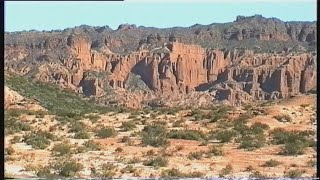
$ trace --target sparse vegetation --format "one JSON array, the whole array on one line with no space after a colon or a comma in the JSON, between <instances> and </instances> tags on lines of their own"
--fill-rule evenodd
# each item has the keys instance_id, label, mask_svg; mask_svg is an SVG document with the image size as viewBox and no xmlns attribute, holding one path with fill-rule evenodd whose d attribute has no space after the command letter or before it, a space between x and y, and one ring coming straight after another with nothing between
<instances>
[{"instance_id":1,"label":"sparse vegetation","mask_svg":"<svg viewBox=\"0 0 320 180\"><path fill-rule=\"evenodd\" d=\"M264 134L260 134L256 135L245 135L241 137L241 141L239 147L240 148L250 150L248 151L254 150L260 148L264 146L266 141L266 138Z\"/></svg>"},{"instance_id":2,"label":"sparse vegetation","mask_svg":"<svg viewBox=\"0 0 320 180\"><path fill-rule=\"evenodd\" d=\"M161 156L156 156L158 157L153 157L147 160L143 163L146 166L150 166L159 167L163 167L167 166L168 162L168 159L165 158Z\"/></svg>"},{"instance_id":3,"label":"sparse vegetation","mask_svg":"<svg viewBox=\"0 0 320 180\"><path fill-rule=\"evenodd\" d=\"M109 127L103 127L99 129L96 131L96 136L102 139L105 138L114 137L118 134L117 133L113 128Z\"/></svg>"},{"instance_id":4,"label":"sparse vegetation","mask_svg":"<svg viewBox=\"0 0 320 180\"><path fill-rule=\"evenodd\" d=\"M208 154L216 156L223 156L224 154L223 149L222 151L222 146L212 145L208 147L210 148L209 149L207 153Z\"/></svg>"},{"instance_id":5,"label":"sparse vegetation","mask_svg":"<svg viewBox=\"0 0 320 180\"><path fill-rule=\"evenodd\" d=\"M274 118L278 120L280 122L291 122L292 120L292 119L289 115L285 114L281 114L281 115L274 116Z\"/></svg>"},{"instance_id":6,"label":"sparse vegetation","mask_svg":"<svg viewBox=\"0 0 320 180\"><path fill-rule=\"evenodd\" d=\"M79 172L83 169L83 165L79 163L74 159L73 159L62 157L58 159L53 163L52 162L51 166L55 173L61 176L68 177L73 177L77 176Z\"/></svg>"},{"instance_id":7,"label":"sparse vegetation","mask_svg":"<svg viewBox=\"0 0 320 180\"><path fill-rule=\"evenodd\" d=\"M271 159L267 161L261 166L268 167L275 167L281 164L282 163L278 161L273 159Z\"/></svg>"},{"instance_id":8,"label":"sparse vegetation","mask_svg":"<svg viewBox=\"0 0 320 180\"><path fill-rule=\"evenodd\" d=\"M80 131L75 133L74 136L75 139L90 139L91 136L90 135L88 132L82 130Z\"/></svg>"},{"instance_id":9,"label":"sparse vegetation","mask_svg":"<svg viewBox=\"0 0 320 180\"><path fill-rule=\"evenodd\" d=\"M293 178L300 178L301 177L304 172L305 174L305 171L303 170L293 169L295 170L289 170L285 172L284 173L284 177Z\"/></svg>"},{"instance_id":10,"label":"sparse vegetation","mask_svg":"<svg viewBox=\"0 0 320 180\"><path fill-rule=\"evenodd\" d=\"M235 132L232 130L216 130L218 131L214 131L209 134L211 134L210 138L213 139L211 138L219 140L221 143L225 143L230 142L233 138L234 137L236 136L236 132Z\"/></svg>"},{"instance_id":11,"label":"sparse vegetation","mask_svg":"<svg viewBox=\"0 0 320 180\"><path fill-rule=\"evenodd\" d=\"M86 141L83 145L87 150L92 151L97 151L102 149L100 144L96 142L92 141L94 140L88 140L90 141Z\"/></svg>"},{"instance_id":12,"label":"sparse vegetation","mask_svg":"<svg viewBox=\"0 0 320 180\"><path fill-rule=\"evenodd\" d=\"M227 166L220 171L219 176L219 177L223 177L230 174L231 172L232 174L233 168L229 163Z\"/></svg>"},{"instance_id":13,"label":"sparse vegetation","mask_svg":"<svg viewBox=\"0 0 320 180\"><path fill-rule=\"evenodd\" d=\"M136 128L136 125L134 121L126 121L128 122L123 122L120 128L124 131L128 131L132 130Z\"/></svg>"},{"instance_id":14,"label":"sparse vegetation","mask_svg":"<svg viewBox=\"0 0 320 180\"><path fill-rule=\"evenodd\" d=\"M179 139L196 140L203 140L207 139L206 135L201 131L195 130L190 130L186 129L184 130L172 130L168 133L167 137L173 139Z\"/></svg>"},{"instance_id":15,"label":"sparse vegetation","mask_svg":"<svg viewBox=\"0 0 320 180\"><path fill-rule=\"evenodd\" d=\"M142 139L142 143L145 145L150 145L156 147L164 146L168 144L168 142L166 136L167 131L165 127L162 125L146 125L141 133Z\"/></svg>"},{"instance_id":16,"label":"sparse vegetation","mask_svg":"<svg viewBox=\"0 0 320 180\"><path fill-rule=\"evenodd\" d=\"M14 75L10 75L5 77L6 84L11 88L24 96L28 98L35 99L40 103L40 105L47 109L54 114L64 117L73 117L77 115L82 115L87 114L93 112L107 112L112 109L109 107L99 106L95 104L85 100L75 93L69 90L62 90L56 86L49 84L37 81L37 82L27 79L23 77Z\"/></svg>"},{"instance_id":17,"label":"sparse vegetation","mask_svg":"<svg viewBox=\"0 0 320 180\"><path fill-rule=\"evenodd\" d=\"M52 134L48 132L42 131L38 131L36 132L32 132L27 134L23 136L23 141L27 144L32 146L33 148L38 149L44 149L49 146L52 140L56 140L56 137Z\"/></svg>"},{"instance_id":18,"label":"sparse vegetation","mask_svg":"<svg viewBox=\"0 0 320 180\"><path fill-rule=\"evenodd\" d=\"M32 130L32 127L27 123L23 122L15 117L11 117L11 116L5 114L5 122L4 120L5 128L5 133L8 134L13 134L17 132L24 131L28 131Z\"/></svg>"},{"instance_id":19,"label":"sparse vegetation","mask_svg":"<svg viewBox=\"0 0 320 180\"><path fill-rule=\"evenodd\" d=\"M200 160L202 158L205 153L204 151L196 151L198 152L193 152L189 153L188 158L191 160L195 160L193 159Z\"/></svg>"},{"instance_id":20,"label":"sparse vegetation","mask_svg":"<svg viewBox=\"0 0 320 180\"><path fill-rule=\"evenodd\" d=\"M66 141L58 144L55 144L52 149L52 151L53 155L58 156L63 156L69 154L73 153L72 152L72 147L69 143L69 142Z\"/></svg>"}]
</instances>

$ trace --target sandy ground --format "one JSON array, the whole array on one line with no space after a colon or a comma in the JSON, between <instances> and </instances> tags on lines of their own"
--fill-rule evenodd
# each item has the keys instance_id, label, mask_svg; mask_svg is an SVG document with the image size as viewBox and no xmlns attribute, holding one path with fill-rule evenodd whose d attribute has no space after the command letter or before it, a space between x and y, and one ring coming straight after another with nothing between
<instances>
[{"instance_id":1,"label":"sandy ground","mask_svg":"<svg viewBox=\"0 0 320 180\"><path fill-rule=\"evenodd\" d=\"M102 145L103 149L100 151L92 151L71 155L84 165L84 170L80 172L80 177L90 177L90 167L98 167L102 164L108 162L112 163L117 166L116 177L130 177L134 176L147 177L158 176L162 170L174 168L178 168L181 172L188 173L197 171L205 174L205 176L218 176L222 169L231 164L233 168L231 176L240 177L248 177L251 173L245 170L249 166L267 176L274 177L282 177L286 169L298 169L305 170L304 177L312 177L315 173L315 167L311 167L306 164L310 160L315 160L316 153L313 148L307 148L303 155L293 156L286 156L278 155L281 145L269 145L253 151L247 151L243 149L239 149L237 143L225 143L222 148L224 152L224 156L215 156L198 160L192 160L188 159L189 153L199 151L207 151L210 143L206 146L202 146L200 141L176 139L170 139L170 146L166 149L142 145L140 136L130 137L134 144L128 145L119 141L124 136L129 136L143 129L144 125L140 124L132 131L124 132L119 128L123 122L131 120L130 113L121 113L119 114L109 113L100 116L98 122L93 124L87 119L82 120L91 130L98 127L102 124L107 126L114 127L118 132L117 136L113 138L101 139L91 138ZM279 127L289 130L314 130L312 123L312 118L315 118L316 98L313 94L295 97L289 100L282 101L273 105L262 107L265 111L265 115L258 115L248 121L248 125L259 122L269 125L271 130ZM63 139L67 139L75 146L79 146L88 140L72 138L73 133L68 133L68 127L59 127L52 132L61 138L44 150L37 150L23 143L12 144L10 141L14 136L22 136L23 133L5 136L5 147L11 146L15 151L10 160L5 162L5 172L15 177L30 177L35 175L31 172L23 171L27 165L44 165L49 163L54 157L50 151L54 144L60 143ZM41 129L47 131L58 123L53 115L47 115L43 118L38 118L34 115L22 115L19 119L30 124L36 129ZM148 158L147 151L153 150L156 154L160 154L165 151L168 155L169 162L167 167L154 168L143 165L143 161ZM191 121L185 117L185 126L194 129L200 129L207 131L217 128L215 124L206 126L202 123ZM162 115L157 117L158 120L165 120L169 129L173 129L172 122L180 120L185 112L181 111L176 115ZM135 173L121 173L120 170L124 168L132 158L138 159L132 164L135 169ZM280 122L273 117L281 114L287 114L292 118L292 122ZM275 167L263 167L262 165L270 159L274 159L282 163ZM153 120L148 113L144 119L148 122ZM114 152L120 146L124 150L121 152ZM177 150L180 146L181 150Z\"/></svg>"}]
</instances>

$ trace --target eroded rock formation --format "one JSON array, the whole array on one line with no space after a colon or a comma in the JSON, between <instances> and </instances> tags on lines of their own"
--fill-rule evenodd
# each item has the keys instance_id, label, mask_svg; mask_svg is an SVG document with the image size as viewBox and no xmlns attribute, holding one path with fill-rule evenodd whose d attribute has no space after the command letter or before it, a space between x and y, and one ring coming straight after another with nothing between
<instances>
[{"instance_id":1,"label":"eroded rock formation","mask_svg":"<svg viewBox=\"0 0 320 180\"><path fill-rule=\"evenodd\" d=\"M42 81L54 83L62 87L71 89L89 96L103 97L108 87L123 93L120 98L124 105L135 107L141 107L141 103L148 98L165 97L169 101L174 99L187 97L191 100L190 94L199 99L205 99L204 105L208 101L227 101L234 105L244 103L248 101L284 98L301 93L305 93L316 87L316 56L311 52L289 50L280 52L256 52L252 49L239 48L227 49L206 48L196 44L177 42L178 37L167 41L160 33L147 36L146 41L141 41L140 45L135 51L124 54L116 53L111 50L116 46L121 46L125 47L128 42L116 40L109 36L105 37L100 41L83 32L70 32L66 37L62 34L47 38L40 36L30 43L23 44L9 38L5 46L5 70L38 79ZM247 27L239 30L240 25L225 31L222 39L235 39L239 41L254 37L261 41L275 40L280 41L288 41L293 40L307 42L315 41L315 32L312 24L299 25L287 23L282 25L279 31L258 31ZM131 73L138 75L149 88L144 92L126 92L128 78ZM264 21L271 27L276 26L276 20L238 17L236 23L251 23L255 21ZM128 33L132 30L139 31L139 28L132 25L121 25L117 31ZM156 48L145 44L165 42ZM196 34L205 36L203 31L199 30ZM282 28L288 28L288 33L283 33ZM99 41L105 44L99 45ZM135 100L139 103L130 102ZM191 101L185 100L186 103Z\"/></svg>"}]
</instances>

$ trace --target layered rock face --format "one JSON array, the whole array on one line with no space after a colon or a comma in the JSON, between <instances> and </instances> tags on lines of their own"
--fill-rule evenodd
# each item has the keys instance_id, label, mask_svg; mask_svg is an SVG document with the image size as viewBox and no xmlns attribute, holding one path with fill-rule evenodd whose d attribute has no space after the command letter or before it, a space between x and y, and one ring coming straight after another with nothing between
<instances>
[{"instance_id":1,"label":"layered rock face","mask_svg":"<svg viewBox=\"0 0 320 180\"><path fill-rule=\"evenodd\" d=\"M141 102L161 97L170 102L181 105L178 100L189 104L194 98L205 99L202 104L207 104L208 101L215 102L226 101L231 104L236 105L250 101L286 98L301 93L305 93L316 87L316 53L290 50L279 52L255 52L251 49L236 48L230 49L223 49L205 48L197 44L177 42L175 37L171 34L168 41L159 34L147 37L146 43L142 43L135 51L124 54L116 53L111 50L114 46L125 47L128 42L121 42L108 36L99 41L89 33L81 32L66 33L62 32L52 36L40 36L31 42L18 44L16 40L9 39L5 46L5 70L43 81L57 84L64 88L69 88L88 96L103 97L109 87L118 92L123 105L134 107L141 107ZM269 41L273 40L282 41L295 40L301 42L315 42L315 32L312 24L299 25L287 23L280 26L284 29L289 29L287 34L282 31L266 31L256 34L257 30L251 30L247 27L241 30L237 28L224 31L224 39L235 39L240 41L254 37L261 41ZM127 92L133 87L127 87L129 75L133 73L140 76L139 80L149 87L144 92ZM121 26L118 30L125 34L132 30L139 31L137 27L131 25ZM236 22L242 24L255 22L259 20L238 17ZM261 20L271 27L278 26L275 21ZM163 41L164 44L151 48L145 44L156 42L156 44ZM204 34L200 30L199 35Z\"/></svg>"}]
</instances>

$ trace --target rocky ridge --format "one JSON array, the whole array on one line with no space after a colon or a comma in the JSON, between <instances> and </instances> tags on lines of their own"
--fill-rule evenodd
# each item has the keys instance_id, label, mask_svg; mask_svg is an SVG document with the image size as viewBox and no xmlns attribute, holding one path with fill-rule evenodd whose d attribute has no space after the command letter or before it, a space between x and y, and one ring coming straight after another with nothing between
<instances>
[{"instance_id":1,"label":"rocky ridge","mask_svg":"<svg viewBox=\"0 0 320 180\"><path fill-rule=\"evenodd\" d=\"M210 30L203 31L205 26L197 25L183 30L187 32L197 29L201 29L194 32L196 36L185 37L179 34L179 28L170 29L176 34L170 34L168 38L163 38L162 33L148 34L145 42L142 38L150 28L138 27L131 25L122 25L115 31L108 28L97 29L90 27L82 27L60 32L36 32L12 33L6 34L5 53L5 72L11 72L30 77L46 82L55 83L62 87L72 89L85 95L103 99L110 88L114 90L118 97L118 101L129 107L142 107L145 101L160 98L164 99L168 105L185 105L196 102L202 99L201 105L224 101L234 105L257 100L265 100L289 97L301 93L305 93L316 87L316 57L315 52L307 51L316 42L315 23L286 23L276 19L269 19L258 16L248 17L239 16L235 22L211 26L215 28L228 27L211 38L206 37ZM223 49L207 47L202 44L209 42L218 45L235 41L246 45L247 40L257 41L252 48L237 48L225 45ZM285 48L278 52L265 52L265 50L257 49L257 45L265 42L277 44L291 43L297 46ZM128 91L128 78L131 73L139 76L135 81L143 82L148 88L143 91L134 92ZM260 31L256 30L255 21L263 24L262 28L269 27ZM198 36L202 39L200 43L191 39ZM158 29L154 31L166 33L169 29ZM118 49L128 49L125 54ZM117 36L119 34L123 37L120 41Z\"/></svg>"}]
</instances>

